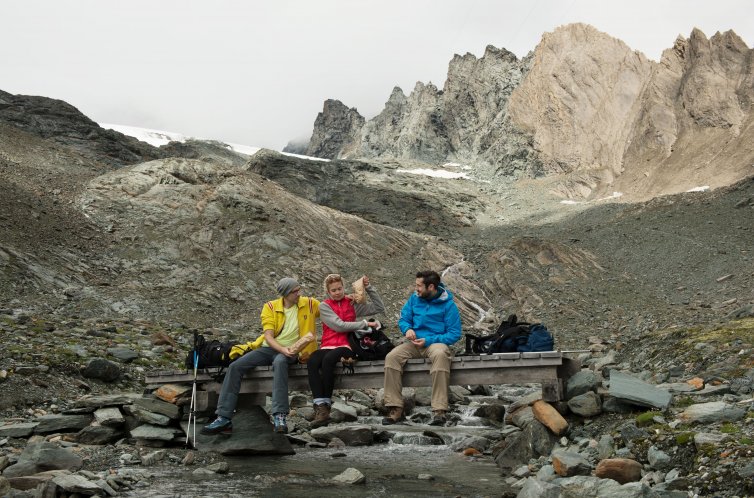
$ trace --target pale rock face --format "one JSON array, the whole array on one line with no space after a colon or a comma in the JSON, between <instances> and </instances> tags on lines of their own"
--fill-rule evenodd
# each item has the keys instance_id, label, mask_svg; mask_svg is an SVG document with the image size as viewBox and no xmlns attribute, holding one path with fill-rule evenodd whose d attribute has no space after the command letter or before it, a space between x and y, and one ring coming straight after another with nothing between
<instances>
[{"instance_id":1,"label":"pale rock face","mask_svg":"<svg viewBox=\"0 0 754 498\"><path fill-rule=\"evenodd\" d=\"M642 55L633 51L622 42L583 24L573 24L544 35L535 52L532 67L523 84L513 91L509 105L509 115L515 125L534 136L534 145L548 172L569 172L577 170L605 170L615 176L621 173L623 149L628 138L644 84L651 70L651 63Z\"/></svg>"},{"instance_id":2,"label":"pale rock face","mask_svg":"<svg viewBox=\"0 0 754 498\"><path fill-rule=\"evenodd\" d=\"M656 63L622 42L586 24L570 24L545 34L533 53L520 60L506 50L488 46L483 57L455 56L449 64L448 77L441 91L431 84L418 83L407 97L399 87L394 89L381 114L362 125L344 126L347 119L338 120L332 131L327 129L328 120L317 118L309 153L324 149L324 157L409 159L438 164L450 161L474 166L475 175L488 178L500 175L547 177L553 193L562 197L600 199L619 191L635 201L685 191L704 185L714 188L730 184L751 174L754 157L751 103L754 99L754 73L751 50L734 32L716 33L710 40L696 28L687 40L680 36Z\"/></svg>"}]
</instances>

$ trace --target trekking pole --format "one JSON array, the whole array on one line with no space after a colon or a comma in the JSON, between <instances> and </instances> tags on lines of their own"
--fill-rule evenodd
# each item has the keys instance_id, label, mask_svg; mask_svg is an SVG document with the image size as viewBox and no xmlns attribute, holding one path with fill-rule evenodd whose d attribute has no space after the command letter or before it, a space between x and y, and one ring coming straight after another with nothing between
<instances>
[{"instance_id":1,"label":"trekking pole","mask_svg":"<svg viewBox=\"0 0 754 498\"><path fill-rule=\"evenodd\" d=\"M186 433L186 440L185 444L188 448L189 441L192 433L192 420L193 422L193 438L192 447L195 448L196 438L196 406L197 384L198 358L198 353L196 349L197 337L197 333L194 331L194 347L193 356L194 372L191 401L190 404L189 416Z\"/></svg>"}]
</instances>

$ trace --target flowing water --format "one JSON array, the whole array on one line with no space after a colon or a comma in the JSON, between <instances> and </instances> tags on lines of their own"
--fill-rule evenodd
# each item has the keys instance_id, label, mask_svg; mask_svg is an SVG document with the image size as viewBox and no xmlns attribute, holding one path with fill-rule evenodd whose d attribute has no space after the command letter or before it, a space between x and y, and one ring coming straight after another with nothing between
<instances>
[{"instance_id":1,"label":"flowing water","mask_svg":"<svg viewBox=\"0 0 754 498\"><path fill-rule=\"evenodd\" d=\"M538 385L522 386L499 386L492 396L469 396L469 405L457 405L455 413L455 425L450 427L432 427L417 423L399 424L388 428L381 426L379 416L359 417L359 424L372 425L376 434L386 428L395 434L391 442L364 447L326 448L295 447L296 454L288 456L262 456L226 457L231 469L227 474L192 475L194 468L179 466L121 469L121 474L130 472L143 476L140 487L118 496L137 498L198 497L217 498L255 496L268 497L374 497L397 496L468 497L500 496L505 478L490 455L468 457L439 442L445 441L450 444L469 436L480 436L497 439L503 429L485 419L473 416L474 409L493 398L511 399L539 389ZM331 479L349 468L358 469L366 478L365 484L349 485L336 483ZM430 417L429 407L414 408L414 416Z\"/></svg>"},{"instance_id":2,"label":"flowing water","mask_svg":"<svg viewBox=\"0 0 754 498\"><path fill-rule=\"evenodd\" d=\"M172 467L162 470L147 469L152 477L142 482L149 487L139 488L122 495L128 497L199 497L214 498L252 496L273 497L372 497L395 496L471 497L500 496L499 490L504 478L491 457L466 457L444 446L419 446L411 444L384 444L365 447L349 447L342 449L324 449L296 448L296 455L264 457L229 457L230 473L223 475L193 476L188 469ZM331 479L351 466L366 476L365 484L349 485L334 483ZM419 477L423 474L432 475L431 479Z\"/></svg>"}]
</instances>

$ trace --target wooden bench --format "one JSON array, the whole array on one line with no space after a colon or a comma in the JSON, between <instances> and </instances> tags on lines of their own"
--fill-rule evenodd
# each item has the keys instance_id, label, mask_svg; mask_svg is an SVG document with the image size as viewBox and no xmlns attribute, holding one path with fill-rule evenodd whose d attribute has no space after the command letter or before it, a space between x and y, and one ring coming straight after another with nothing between
<instances>
[{"instance_id":1,"label":"wooden bench","mask_svg":"<svg viewBox=\"0 0 754 498\"><path fill-rule=\"evenodd\" d=\"M552 402L562 400L568 378L580 369L580 361L565 356L559 351L523 353L505 353L477 356L459 356L452 359L450 378L450 385L488 385L541 383L544 400ZM353 375L339 374L336 379L335 389L383 388L384 361L357 362ZM273 374L272 367L256 367L245 376L241 385L239 405L264 404L264 395L272 391ZM199 370L197 377L197 410L202 411L215 405L222 384L216 380L217 369ZM403 382L404 387L431 387L430 360L414 359L408 361L404 369ZM194 379L193 371L165 371L146 374L145 382L150 389L166 384L191 384ZM289 369L289 391L309 391L306 365L292 365Z\"/></svg>"}]
</instances>

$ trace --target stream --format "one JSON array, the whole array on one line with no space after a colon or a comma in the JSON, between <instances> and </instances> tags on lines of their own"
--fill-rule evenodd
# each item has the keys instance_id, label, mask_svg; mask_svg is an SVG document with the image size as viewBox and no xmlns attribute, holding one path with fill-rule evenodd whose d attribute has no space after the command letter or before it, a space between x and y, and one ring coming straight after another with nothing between
<instances>
[{"instance_id":1,"label":"stream","mask_svg":"<svg viewBox=\"0 0 754 498\"><path fill-rule=\"evenodd\" d=\"M411 422L387 427L380 424L381 415L360 416L356 424L371 425L375 433L386 431L394 433L391 441L370 446L347 446L343 448L320 448L293 446L297 454L288 456L237 456L225 458L230 468L227 474L192 474L199 466L185 467L178 465L169 466L121 468L118 473L133 473L140 477L140 486L119 495L132 498L187 497L223 498L247 496L278 497L373 497L396 496L473 497L499 496L506 479L488 452L478 456L467 456L438 441L457 441L469 436L483 436L495 442L505 428L486 419L473 416L475 409L493 398L505 402L539 389L538 385L522 386L495 386L495 393L468 396L464 404L455 405L456 425L445 427L431 427L424 424ZM338 484L331 479L349 468L357 469L367 478L364 484ZM429 416L429 407L420 406L414 409L414 414Z\"/></svg>"}]
</instances>

